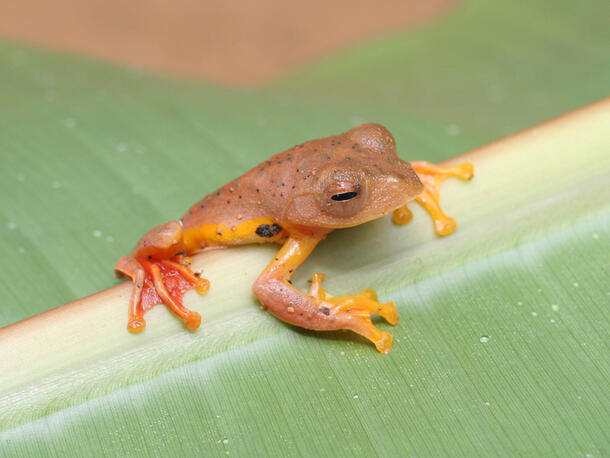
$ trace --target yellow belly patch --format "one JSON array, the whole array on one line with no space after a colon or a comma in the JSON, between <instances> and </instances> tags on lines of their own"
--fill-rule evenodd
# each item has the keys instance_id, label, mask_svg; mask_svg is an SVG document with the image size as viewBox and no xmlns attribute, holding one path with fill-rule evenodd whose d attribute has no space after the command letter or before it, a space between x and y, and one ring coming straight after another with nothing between
<instances>
[{"instance_id":1,"label":"yellow belly patch","mask_svg":"<svg viewBox=\"0 0 610 458\"><path fill-rule=\"evenodd\" d=\"M285 235L285 231L270 218L266 217L262 217L246 221L240 223L232 226L226 226L222 224L211 224L205 223L198 226L185 229L183 233L183 238L186 250L191 253L205 246L242 244L262 242L273 242L281 238ZM271 228L276 229L271 231L259 229Z\"/></svg>"}]
</instances>

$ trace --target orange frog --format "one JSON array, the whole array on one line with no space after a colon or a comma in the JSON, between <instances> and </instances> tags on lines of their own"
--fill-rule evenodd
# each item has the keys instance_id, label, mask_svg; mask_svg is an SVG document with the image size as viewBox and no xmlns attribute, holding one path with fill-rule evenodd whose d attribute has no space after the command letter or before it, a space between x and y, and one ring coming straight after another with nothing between
<instances>
[{"instance_id":1,"label":"orange frog","mask_svg":"<svg viewBox=\"0 0 610 458\"><path fill-rule=\"evenodd\" d=\"M396 224L407 224L413 216L405 205L414 198L430 213L438 235L447 235L456 229L455 221L443 213L439 206L439 186L446 177L453 176L467 180L473 176L473 166L467 163L452 167L441 167L425 162L405 162L397 156L394 139L388 130L377 124L365 124L338 135L307 142L276 155L193 205L180 221L172 221L150 230L138 243L129 256L120 257L115 267L117 273L130 277L134 285L130 300L128 329L135 333L145 328L144 313L155 304L164 303L193 331L200 326L201 316L182 305L183 292L193 287L202 294L208 290L209 282L190 270L188 256L210 247L273 242L283 244L279 252L254 283L253 291L266 309L283 321L312 330L351 330L371 340L380 352L388 353L392 346L392 335L376 328L369 317L377 313L394 326L399 320L395 303L379 303L372 288L353 295L333 296L322 288L323 274L313 274L311 286L307 295L291 285L290 278L295 269L306 259L318 243L335 229L355 226L381 217L392 212Z\"/></svg>"}]
</instances>

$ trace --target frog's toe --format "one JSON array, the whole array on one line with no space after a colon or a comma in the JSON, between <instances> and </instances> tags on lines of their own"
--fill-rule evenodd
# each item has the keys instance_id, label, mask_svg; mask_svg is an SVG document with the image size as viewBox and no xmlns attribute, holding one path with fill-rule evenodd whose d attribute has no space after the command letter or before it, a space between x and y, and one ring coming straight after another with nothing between
<instances>
[{"instance_id":1,"label":"frog's toe","mask_svg":"<svg viewBox=\"0 0 610 458\"><path fill-rule=\"evenodd\" d=\"M129 331L134 333L138 333L144 330L146 326L146 322L143 317L136 317L128 320L128 324L127 327Z\"/></svg>"},{"instance_id":2,"label":"frog's toe","mask_svg":"<svg viewBox=\"0 0 610 458\"><path fill-rule=\"evenodd\" d=\"M413 214L408 207L405 205L401 207L394 211L392 219L395 224L402 225L408 224L413 218Z\"/></svg>"},{"instance_id":3,"label":"frog's toe","mask_svg":"<svg viewBox=\"0 0 610 458\"><path fill-rule=\"evenodd\" d=\"M384 331L380 333L380 337L375 343L376 349L380 352L384 354L389 354L392 348L393 340L393 336L389 333Z\"/></svg>"},{"instance_id":4,"label":"frog's toe","mask_svg":"<svg viewBox=\"0 0 610 458\"><path fill-rule=\"evenodd\" d=\"M189 311L190 313L185 317L184 321L187 328L192 331L198 329L201 323L202 319L201 315L198 313L193 311Z\"/></svg>"},{"instance_id":5,"label":"frog's toe","mask_svg":"<svg viewBox=\"0 0 610 458\"><path fill-rule=\"evenodd\" d=\"M359 294L361 294L365 297L373 301L378 301L378 297L376 293L376 291L371 288L369 288L364 290Z\"/></svg>"},{"instance_id":6,"label":"frog's toe","mask_svg":"<svg viewBox=\"0 0 610 458\"><path fill-rule=\"evenodd\" d=\"M353 331L361 335L371 341L379 352L385 354L389 354L392 348L393 338L392 334L384 331L380 331L372 322L368 313L366 312L354 310L350 311L336 310L335 311L337 319L345 322L345 328Z\"/></svg>"},{"instance_id":7,"label":"frog's toe","mask_svg":"<svg viewBox=\"0 0 610 458\"><path fill-rule=\"evenodd\" d=\"M441 214L434 218L434 224L436 233L442 236L451 234L455 231L457 227L457 223L455 219L446 215L441 213Z\"/></svg>"},{"instance_id":8,"label":"frog's toe","mask_svg":"<svg viewBox=\"0 0 610 458\"><path fill-rule=\"evenodd\" d=\"M472 163L465 162L457 166L455 166L456 172L455 171L455 176L464 180L470 180L473 178L474 174L474 167Z\"/></svg>"},{"instance_id":9,"label":"frog's toe","mask_svg":"<svg viewBox=\"0 0 610 458\"><path fill-rule=\"evenodd\" d=\"M394 302L388 302L384 304L380 304L382 311L378 309L378 313L391 325L397 325L399 322L399 317L398 312L396 306Z\"/></svg>"}]
</instances>

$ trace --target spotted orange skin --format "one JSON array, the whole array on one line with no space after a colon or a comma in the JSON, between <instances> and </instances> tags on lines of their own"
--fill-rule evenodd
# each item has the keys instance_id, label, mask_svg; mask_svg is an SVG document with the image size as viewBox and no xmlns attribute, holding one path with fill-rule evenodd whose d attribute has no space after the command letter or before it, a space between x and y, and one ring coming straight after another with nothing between
<instances>
[{"instance_id":1,"label":"spotted orange skin","mask_svg":"<svg viewBox=\"0 0 610 458\"><path fill-rule=\"evenodd\" d=\"M394 303L380 304L371 289L357 295L334 298L321 288L321 274L316 274L315 288L307 295L291 286L290 277L296 268L307 258L318 242L334 229L350 227L376 219L394 211L394 221L401 225L409 221L406 203L422 195L426 196L426 209L434 215L447 218L438 207L438 185L447 176L459 176L467 179L472 176L457 167L446 173L443 168L427 163L421 163L422 170L438 177L429 193L412 166L398 157L394 139L388 130L377 124L364 124L341 134L302 143L272 157L194 204L179 221L172 221L156 227L145 234L130 254L119 259L115 267L117 272L133 279L134 287L130 303L128 329L141 332L146 323L143 316L152 301L161 300L193 330L202 318L182 305L182 294L190 285L205 293L209 284L178 262L189 265L185 257L209 247L271 242L284 244L281 250L253 285L253 291L267 309L277 317L291 324L314 330L350 329L370 339L381 353L388 353L392 345L391 335L376 328L369 319L371 313L381 314L392 324L399 322Z\"/></svg>"},{"instance_id":2,"label":"spotted orange skin","mask_svg":"<svg viewBox=\"0 0 610 458\"><path fill-rule=\"evenodd\" d=\"M182 218L184 230L204 224L220 224L229 228L257 218L269 218L273 221L316 228L333 229L353 226L383 216L411 200L423 190L421 182L409 163L400 159L397 154L394 139L387 129L377 124L365 124L342 134L306 142L276 155L194 204ZM371 184L366 206L357 214L344 217L328 214L320 204L319 197L321 184L333 170L353 169L360 170ZM398 182L391 186L384 182L386 177L395 177ZM266 241L247 237L243 242ZM230 244L242 242L233 239Z\"/></svg>"}]
</instances>

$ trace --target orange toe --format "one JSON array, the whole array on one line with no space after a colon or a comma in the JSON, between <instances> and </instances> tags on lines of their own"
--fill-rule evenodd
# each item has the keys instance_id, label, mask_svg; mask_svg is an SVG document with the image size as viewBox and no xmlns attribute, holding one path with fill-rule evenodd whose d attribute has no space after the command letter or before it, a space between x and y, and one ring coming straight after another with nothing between
<instances>
[{"instance_id":1,"label":"orange toe","mask_svg":"<svg viewBox=\"0 0 610 458\"><path fill-rule=\"evenodd\" d=\"M129 320L127 327L130 332L134 333L138 333L144 330L146 326L146 322L143 318L139 317L141 318L137 318Z\"/></svg>"},{"instance_id":2,"label":"orange toe","mask_svg":"<svg viewBox=\"0 0 610 458\"><path fill-rule=\"evenodd\" d=\"M379 339L375 344L378 351L384 354L389 354L392 348L393 338L392 334L385 332L381 332L381 335Z\"/></svg>"},{"instance_id":3,"label":"orange toe","mask_svg":"<svg viewBox=\"0 0 610 458\"><path fill-rule=\"evenodd\" d=\"M192 331L198 329L201 323L202 319L201 315L199 313L192 311L190 311L190 312L184 321L187 328Z\"/></svg>"}]
</instances>

